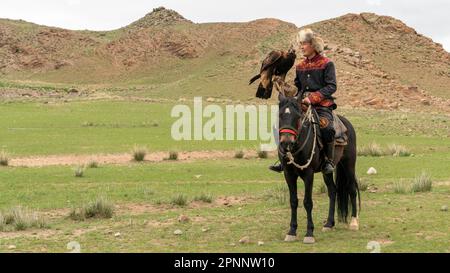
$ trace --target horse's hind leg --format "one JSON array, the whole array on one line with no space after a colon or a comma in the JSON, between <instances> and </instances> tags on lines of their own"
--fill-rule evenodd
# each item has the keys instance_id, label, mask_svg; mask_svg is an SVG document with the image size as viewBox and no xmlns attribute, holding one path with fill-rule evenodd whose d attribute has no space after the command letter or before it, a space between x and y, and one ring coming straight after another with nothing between
<instances>
[{"instance_id":1,"label":"horse's hind leg","mask_svg":"<svg viewBox=\"0 0 450 273\"><path fill-rule=\"evenodd\" d=\"M334 182L333 174L324 174L323 176L325 183L327 187L329 199L329 211L327 220L322 230L323 231L330 231L335 225L335 214L336 194L336 186Z\"/></svg>"},{"instance_id":2,"label":"horse's hind leg","mask_svg":"<svg viewBox=\"0 0 450 273\"><path fill-rule=\"evenodd\" d=\"M359 230L358 209L358 204L357 200L359 192L355 171L356 160L351 160L351 159L346 162L345 161L345 166L347 169L347 173L349 192L350 199L352 210L352 218L349 227L352 230Z\"/></svg>"},{"instance_id":3,"label":"horse's hind leg","mask_svg":"<svg viewBox=\"0 0 450 273\"><path fill-rule=\"evenodd\" d=\"M329 211L327 220L322 230L323 231L328 231L332 229L335 225L336 197L337 199L337 188L336 184L334 180L334 175L332 174L323 174L323 178L327 188L329 200ZM342 158L344 150L342 146L337 146L335 150L335 155L334 162L339 163Z\"/></svg>"}]
</instances>

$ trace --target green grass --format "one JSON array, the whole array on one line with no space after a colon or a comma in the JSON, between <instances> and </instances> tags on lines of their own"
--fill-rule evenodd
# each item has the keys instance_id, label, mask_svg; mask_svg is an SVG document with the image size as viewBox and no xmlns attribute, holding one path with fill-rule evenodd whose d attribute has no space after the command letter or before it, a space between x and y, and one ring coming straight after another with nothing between
<instances>
[{"instance_id":1,"label":"green grass","mask_svg":"<svg viewBox=\"0 0 450 273\"><path fill-rule=\"evenodd\" d=\"M424 172L423 171L420 175L415 177L412 183L412 187L411 188L412 192L428 192L432 190L432 180L430 175Z\"/></svg>"},{"instance_id":2,"label":"green grass","mask_svg":"<svg viewBox=\"0 0 450 273\"><path fill-rule=\"evenodd\" d=\"M384 151L382 149L377 143L373 142L369 144L369 145L358 148L358 156L368 156L377 157L381 156L386 155Z\"/></svg>"},{"instance_id":3,"label":"green grass","mask_svg":"<svg viewBox=\"0 0 450 273\"><path fill-rule=\"evenodd\" d=\"M368 180L366 179L358 179L358 187L360 191L366 191L368 189L369 185Z\"/></svg>"},{"instance_id":4,"label":"green grass","mask_svg":"<svg viewBox=\"0 0 450 273\"><path fill-rule=\"evenodd\" d=\"M168 160L172 160L174 161L178 160L178 152L176 151L170 151L169 154Z\"/></svg>"},{"instance_id":5,"label":"green grass","mask_svg":"<svg viewBox=\"0 0 450 273\"><path fill-rule=\"evenodd\" d=\"M261 150L257 150L257 154L258 158L264 159L268 158L268 152L266 151Z\"/></svg>"},{"instance_id":6,"label":"green grass","mask_svg":"<svg viewBox=\"0 0 450 273\"><path fill-rule=\"evenodd\" d=\"M172 104L158 104L137 102L113 101L97 101L95 102L75 102L68 104L61 103L53 104L29 103L20 103L0 104L0 110L2 117L0 124L0 148L14 156L33 155L64 154L127 153L136 145L141 146L147 146L151 151L190 150L210 150L214 149L229 150L234 150L236 145L255 148L259 141L187 141L175 142L171 136L171 125L177 120L171 117ZM152 126L154 120L158 120L159 126ZM90 123L94 126L85 126Z\"/></svg>"},{"instance_id":7,"label":"green grass","mask_svg":"<svg viewBox=\"0 0 450 273\"><path fill-rule=\"evenodd\" d=\"M286 184L284 183L279 183L266 190L264 197L269 201L274 203L275 204L280 205L284 205L289 204L289 190Z\"/></svg>"},{"instance_id":8,"label":"green grass","mask_svg":"<svg viewBox=\"0 0 450 273\"><path fill-rule=\"evenodd\" d=\"M51 91L55 91L55 90L67 92L67 91L71 88L66 85L56 84L50 84L35 82L27 82L19 81L21 82L12 81L8 81L0 80L0 88L9 88L24 89L31 90L48 92Z\"/></svg>"},{"instance_id":9,"label":"green grass","mask_svg":"<svg viewBox=\"0 0 450 273\"><path fill-rule=\"evenodd\" d=\"M187 205L188 201L187 197L183 194L178 194L172 198L170 202L170 203L177 206L183 207Z\"/></svg>"},{"instance_id":10,"label":"green grass","mask_svg":"<svg viewBox=\"0 0 450 273\"><path fill-rule=\"evenodd\" d=\"M135 213L120 211L109 220L97 219L77 223L66 218L66 214L51 220L52 231L63 231L38 239L31 237L7 238L3 239L5 245L13 244L21 246L16 251L40 251L43 246L49 251L65 252L65 244L75 239L72 234L82 229L82 235L76 237L85 252L108 251L155 251L246 252L250 251L313 252L366 252L365 247L370 240L393 241L393 244L382 246L382 252L427 252L432 251L445 252L449 246L444 242L447 237L448 215L440 211L440 207L448 203L449 187L444 185L437 185L432 192L403 195L391 193L389 189L392 179L414 179L414 174L396 174L388 170L372 181L380 190L376 193L362 193L361 231L355 233L346 230L342 224L331 234L323 234L318 227L316 234L318 242L315 246L305 246L300 243L287 244L281 241L289 225L289 208L287 189L282 176L264 171L271 160L251 160L243 164L238 158L219 162L199 161L182 164L168 161L155 164L116 166L107 165L90 171L90 176L78 181L68 173L69 167L21 168L10 168L0 171L0 190L5 198L0 201L0 207L9 207L20 204L42 211L54 211L95 200L99 193L104 193L114 204L149 205L156 207ZM188 200L196 200L205 192L215 196L242 197L247 198L237 205L229 207L217 205L212 201L212 207L191 206ZM328 195L314 192L314 220L317 226L327 217ZM265 247L260 249L256 244L229 246L245 236L265 242ZM299 211L299 236L305 229L305 214L300 204ZM177 223L176 219L181 214L199 218L187 224ZM361 158L357 167L360 174L370 164L366 158ZM394 158L395 162L383 163L383 159L375 158L382 169L388 165L396 164L405 158ZM185 231L180 238L172 235L176 228ZM184 200L180 206L168 207L175 200ZM444 165L426 168L431 174ZM111 234L122 232L120 243ZM323 184L321 175L317 175L315 185ZM211 229L207 236L200 230L205 226ZM299 182L299 196L302 201L303 185ZM199 180L193 176L198 173L204 174ZM222 172L224 165L229 172ZM161 199L160 205L154 204ZM153 194L147 194L150 188Z\"/></svg>"},{"instance_id":11,"label":"green grass","mask_svg":"<svg viewBox=\"0 0 450 273\"><path fill-rule=\"evenodd\" d=\"M428 192L432 191L433 182L430 175L425 172L420 173L422 174L417 175L412 179L410 183L406 183L403 180L395 182L393 185L394 192L399 194L412 193Z\"/></svg>"},{"instance_id":12,"label":"green grass","mask_svg":"<svg viewBox=\"0 0 450 273\"><path fill-rule=\"evenodd\" d=\"M411 152L405 147L401 145L394 144L390 144L388 148L388 152L390 155L404 157L411 156Z\"/></svg>"},{"instance_id":13,"label":"green grass","mask_svg":"<svg viewBox=\"0 0 450 273\"><path fill-rule=\"evenodd\" d=\"M24 102L0 103L0 110L2 117L0 124L0 149L13 156L60 154L128 153L135 145L146 146L152 151L166 151L175 150L179 151L206 150L235 150L237 146L243 149L257 149L260 141L173 141L171 134L171 126L176 119L170 115L174 103L166 103L162 104L124 101L78 101L80 102L46 104ZM358 132L358 147L364 147L374 142L383 147L387 147L393 143L408 148L408 152L414 154L433 153L434 150L450 151L450 140L447 136L450 123L450 117L442 116L438 118L431 114L420 115L415 113L407 114L394 112L390 114L369 110L362 113L354 110L346 109L338 109L339 113L343 114L353 122ZM152 126L156 119L158 126ZM185 102L188 106L193 102ZM411 133L410 128L416 128Z\"/></svg>"},{"instance_id":14,"label":"green grass","mask_svg":"<svg viewBox=\"0 0 450 273\"><path fill-rule=\"evenodd\" d=\"M364 146L374 142L385 148L394 143L406 147L411 156L358 156L357 175L360 181L366 181L369 190L362 192L361 231L351 232L340 223L334 233L320 233L320 227L328 212L328 196L324 193L323 180L320 174L315 175L314 206L313 215L316 226L316 245L306 246L299 242L290 244L282 242L288 228L290 211L287 188L283 176L266 170L277 159L271 155L267 158L206 160L149 162L114 165L102 164L100 168L88 168L82 179L74 176L74 166L28 167L0 167L0 210L21 206L37 212L52 215L48 221L49 228L43 231L35 227L18 237L9 232L1 233L0 251L53 252L67 252L67 243L75 240L81 244L82 252L341 252L368 252L366 246L371 241L382 241L381 252L448 252L448 212L440 211L441 206L448 205L449 188L450 140L445 136L446 124L444 117L424 126L427 115L408 114L406 121L401 114L366 111L362 113L347 109L340 109L358 129L358 145ZM135 144L148 146L151 151L218 150L255 149L257 142L173 142L170 137L170 110L173 104L160 104L118 101L95 101L64 104L16 103L0 104L3 117L0 123L0 149L14 156L55 154L128 153ZM71 208L78 208L82 204L90 204L101 195L108 196L108 201L119 207L110 218L93 217L82 221L73 221L69 216ZM423 171L432 176L433 182L430 191L402 194L394 191L397 181L413 182ZM304 235L306 224L305 213L302 205L303 183L299 180L299 236ZM250 236L251 242L264 241L264 246L237 243L243 236ZM176 220L182 213L192 220L182 224ZM366 175L368 167L375 167L379 174L372 176ZM229 206L220 203L223 198L236 201ZM180 237L172 234L177 228L184 232ZM8 250L7 245L16 245L18 249ZM419 128L414 133L408 132L410 127ZM82 126L87 121L96 126ZM156 119L159 126L150 126ZM119 231L122 236L114 237Z\"/></svg>"},{"instance_id":15,"label":"green grass","mask_svg":"<svg viewBox=\"0 0 450 273\"><path fill-rule=\"evenodd\" d=\"M86 169L85 166L77 166L75 169L74 173L75 177L79 178L83 177Z\"/></svg>"},{"instance_id":16,"label":"green grass","mask_svg":"<svg viewBox=\"0 0 450 273\"><path fill-rule=\"evenodd\" d=\"M212 203L214 199L214 197L210 194L202 193L199 195L194 197L193 201L198 201L206 203Z\"/></svg>"},{"instance_id":17,"label":"green grass","mask_svg":"<svg viewBox=\"0 0 450 273\"><path fill-rule=\"evenodd\" d=\"M244 158L245 154L243 150L237 150L236 152L235 150L235 154L234 157L238 159L240 159Z\"/></svg>"},{"instance_id":18,"label":"green grass","mask_svg":"<svg viewBox=\"0 0 450 273\"><path fill-rule=\"evenodd\" d=\"M0 151L0 166L8 166L9 162L9 155L4 151Z\"/></svg>"},{"instance_id":19,"label":"green grass","mask_svg":"<svg viewBox=\"0 0 450 273\"><path fill-rule=\"evenodd\" d=\"M114 205L106 198L102 196L95 199L95 200L88 203L82 207L78 209L73 209L69 215L70 219L79 221L84 220L91 218L101 218L108 219L113 217L114 211Z\"/></svg>"},{"instance_id":20,"label":"green grass","mask_svg":"<svg viewBox=\"0 0 450 273\"><path fill-rule=\"evenodd\" d=\"M133 159L137 162L141 162L144 161L146 156L148 152L148 150L147 148L142 146L143 147L135 146L132 151L132 155Z\"/></svg>"},{"instance_id":21,"label":"green grass","mask_svg":"<svg viewBox=\"0 0 450 273\"><path fill-rule=\"evenodd\" d=\"M86 165L87 168L97 168L99 167L99 163L96 161L89 161Z\"/></svg>"},{"instance_id":22,"label":"green grass","mask_svg":"<svg viewBox=\"0 0 450 273\"><path fill-rule=\"evenodd\" d=\"M43 229L48 227L46 223L45 219L40 216L35 212L25 208L19 207L15 207L8 210L0 211L0 232L17 231L21 231L32 228L36 228Z\"/></svg>"},{"instance_id":23,"label":"green grass","mask_svg":"<svg viewBox=\"0 0 450 273\"><path fill-rule=\"evenodd\" d=\"M410 185L409 185L402 181L398 181L394 183L393 186L394 193L400 194L404 194L410 192Z\"/></svg>"}]
</instances>

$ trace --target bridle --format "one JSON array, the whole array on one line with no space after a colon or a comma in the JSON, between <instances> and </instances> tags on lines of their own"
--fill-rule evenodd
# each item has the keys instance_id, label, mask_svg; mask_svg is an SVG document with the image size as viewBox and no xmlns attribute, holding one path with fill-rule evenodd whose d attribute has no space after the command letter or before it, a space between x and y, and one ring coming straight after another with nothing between
<instances>
[{"instance_id":1,"label":"bridle","mask_svg":"<svg viewBox=\"0 0 450 273\"><path fill-rule=\"evenodd\" d=\"M315 153L317 139L317 132L316 123L313 118L313 110L311 105L309 105L304 117L302 121L298 125L296 131L289 127L280 128L279 132L280 134L285 133L291 134L295 136L295 143L298 144L300 139L300 124L303 125L307 120L313 126L309 126L307 134L303 141L302 145L293 151L288 150L285 154L281 149L281 144L278 148L278 152L284 157L288 159L287 165L293 165L297 168L301 170L308 168L311 163ZM310 156L308 160L305 165L300 165L295 162L295 156L297 155L304 149L311 134L311 131L314 131L313 147L310 153Z\"/></svg>"},{"instance_id":2,"label":"bridle","mask_svg":"<svg viewBox=\"0 0 450 273\"><path fill-rule=\"evenodd\" d=\"M297 140L299 133L297 131L289 128L283 128L285 129L281 129L279 132L280 134L284 133L288 133L294 135L296 138Z\"/></svg>"}]
</instances>

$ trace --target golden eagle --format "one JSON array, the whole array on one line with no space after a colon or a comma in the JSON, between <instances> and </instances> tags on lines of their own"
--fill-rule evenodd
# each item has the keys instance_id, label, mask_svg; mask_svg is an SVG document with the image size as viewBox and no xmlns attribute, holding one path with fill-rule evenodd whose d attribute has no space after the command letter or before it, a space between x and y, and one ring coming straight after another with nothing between
<instances>
[{"instance_id":1,"label":"golden eagle","mask_svg":"<svg viewBox=\"0 0 450 273\"><path fill-rule=\"evenodd\" d=\"M297 56L295 50L292 45L288 51L288 52L277 50L272 51L268 55L264 60L261 67L260 73L251 79L249 85L250 85L257 80L261 79L256 95L256 97L263 99L269 99L272 94L273 83L272 78L274 76L280 76L284 82L287 73L291 69L295 62Z\"/></svg>"}]
</instances>

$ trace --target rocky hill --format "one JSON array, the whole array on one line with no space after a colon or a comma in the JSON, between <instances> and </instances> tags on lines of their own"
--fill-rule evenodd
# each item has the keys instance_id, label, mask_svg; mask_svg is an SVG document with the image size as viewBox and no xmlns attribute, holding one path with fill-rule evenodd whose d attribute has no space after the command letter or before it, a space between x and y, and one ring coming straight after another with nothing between
<instances>
[{"instance_id":1,"label":"rocky hill","mask_svg":"<svg viewBox=\"0 0 450 273\"><path fill-rule=\"evenodd\" d=\"M246 100L252 98L256 87L247 85L248 79L258 71L261 59L272 49L288 49L299 29L293 24L275 19L262 19L244 23L213 23L195 24L171 9L157 8L136 22L117 30L104 32L84 31L74 31L37 25L28 22L0 19L0 90L4 95L37 84L49 86L79 87L91 90L113 90L122 95L172 99L187 98L198 95L222 99ZM326 54L336 62L338 75L338 103L342 105L388 109L402 109L450 112L450 55L440 46L394 18L368 13L347 15L309 25L323 37L327 45ZM288 76L291 81L294 75L293 70Z\"/></svg>"},{"instance_id":2,"label":"rocky hill","mask_svg":"<svg viewBox=\"0 0 450 273\"><path fill-rule=\"evenodd\" d=\"M309 25L326 39L327 45L327 54L338 63L338 75L340 83L340 98L348 103L355 106L369 105L380 108L400 108L406 106L412 109L419 106L428 106L432 105L444 109L449 107L450 90L447 86L450 82L450 54L443 49L442 45L435 43L430 39L420 34L400 21L390 17L368 13L350 14L337 18Z\"/></svg>"},{"instance_id":3,"label":"rocky hill","mask_svg":"<svg viewBox=\"0 0 450 273\"><path fill-rule=\"evenodd\" d=\"M146 28L154 26L165 26L182 23L193 23L188 20L181 15L175 11L168 9L163 8L165 7L156 8L145 16L132 24L128 27L142 28Z\"/></svg>"}]
</instances>

